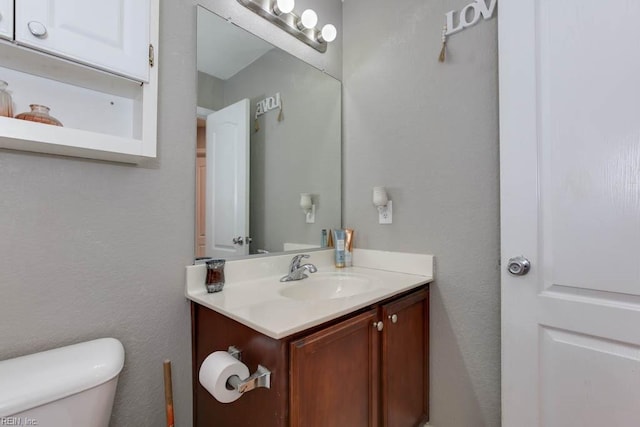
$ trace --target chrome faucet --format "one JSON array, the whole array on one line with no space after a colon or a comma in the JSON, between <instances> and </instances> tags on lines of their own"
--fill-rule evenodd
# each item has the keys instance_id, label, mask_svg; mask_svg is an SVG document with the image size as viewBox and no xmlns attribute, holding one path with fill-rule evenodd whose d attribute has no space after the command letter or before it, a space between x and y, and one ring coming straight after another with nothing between
<instances>
[{"instance_id":1,"label":"chrome faucet","mask_svg":"<svg viewBox=\"0 0 640 427\"><path fill-rule=\"evenodd\" d=\"M308 277L308 276L305 272L313 273L317 272L317 268L312 264L308 263L300 265L302 259L309 258L310 256L306 254L301 254L299 255L295 255L292 259L289 268L289 273L285 276L280 279L281 282L301 280Z\"/></svg>"}]
</instances>

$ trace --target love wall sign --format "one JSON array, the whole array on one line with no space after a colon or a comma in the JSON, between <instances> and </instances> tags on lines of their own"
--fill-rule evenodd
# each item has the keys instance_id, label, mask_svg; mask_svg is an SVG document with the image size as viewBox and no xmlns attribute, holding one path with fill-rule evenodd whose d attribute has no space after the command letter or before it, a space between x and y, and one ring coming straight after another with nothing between
<instances>
[{"instance_id":1,"label":"love wall sign","mask_svg":"<svg viewBox=\"0 0 640 427\"><path fill-rule=\"evenodd\" d=\"M446 49L447 37L463 30L478 23L481 17L485 20L491 19L495 11L497 0L489 0L489 5L487 5L486 0L476 0L469 4L462 9L458 13L454 10L450 11L445 14L446 20L446 24L443 28L442 35L442 49L439 58L439 62L444 62Z\"/></svg>"},{"instance_id":2,"label":"love wall sign","mask_svg":"<svg viewBox=\"0 0 640 427\"><path fill-rule=\"evenodd\" d=\"M485 0L475 0L474 2L467 5L460 11L456 20L456 11L453 10L446 13L446 30L445 35L450 35L458 32L477 23L481 17L485 20L492 18L495 10L497 0L490 0L488 7Z\"/></svg>"}]
</instances>

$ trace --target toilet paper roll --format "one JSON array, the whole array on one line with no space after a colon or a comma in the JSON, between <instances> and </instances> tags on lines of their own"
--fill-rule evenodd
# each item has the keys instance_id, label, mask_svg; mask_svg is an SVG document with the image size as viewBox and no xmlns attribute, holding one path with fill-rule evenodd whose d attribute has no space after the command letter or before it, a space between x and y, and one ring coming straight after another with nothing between
<instances>
[{"instance_id":1,"label":"toilet paper roll","mask_svg":"<svg viewBox=\"0 0 640 427\"><path fill-rule=\"evenodd\" d=\"M241 379L245 379L250 376L248 367L225 351L216 351L208 356L202 363L199 373L199 380L203 387L212 394L215 399L222 403L231 403L239 398L243 395L235 390L229 390L226 385L227 381L231 376L236 375Z\"/></svg>"}]
</instances>

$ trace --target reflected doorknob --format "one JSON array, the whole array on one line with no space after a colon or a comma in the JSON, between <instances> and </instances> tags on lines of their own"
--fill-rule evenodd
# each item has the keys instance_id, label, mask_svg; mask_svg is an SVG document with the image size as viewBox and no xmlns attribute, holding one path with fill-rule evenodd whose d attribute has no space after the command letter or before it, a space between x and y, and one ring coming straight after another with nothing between
<instances>
[{"instance_id":1,"label":"reflected doorknob","mask_svg":"<svg viewBox=\"0 0 640 427\"><path fill-rule=\"evenodd\" d=\"M507 267L509 273L515 276L521 276L525 275L529 272L531 264L528 259L523 256L520 256L509 259Z\"/></svg>"},{"instance_id":2,"label":"reflected doorknob","mask_svg":"<svg viewBox=\"0 0 640 427\"><path fill-rule=\"evenodd\" d=\"M240 237L233 238L232 240L234 244L236 244L243 245L244 241L242 236L238 236Z\"/></svg>"}]
</instances>

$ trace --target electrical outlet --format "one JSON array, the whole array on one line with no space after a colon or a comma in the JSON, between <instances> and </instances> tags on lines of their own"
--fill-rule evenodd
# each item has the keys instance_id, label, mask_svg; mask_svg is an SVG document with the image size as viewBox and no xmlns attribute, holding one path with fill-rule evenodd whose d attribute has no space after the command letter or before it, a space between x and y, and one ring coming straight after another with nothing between
<instances>
[{"instance_id":1,"label":"electrical outlet","mask_svg":"<svg viewBox=\"0 0 640 427\"><path fill-rule=\"evenodd\" d=\"M392 201L388 201L386 207L382 207L379 211L379 224L392 224Z\"/></svg>"},{"instance_id":2,"label":"electrical outlet","mask_svg":"<svg viewBox=\"0 0 640 427\"><path fill-rule=\"evenodd\" d=\"M306 223L310 224L315 223L315 205L316 204L312 205L312 209L308 212L306 214Z\"/></svg>"}]
</instances>

